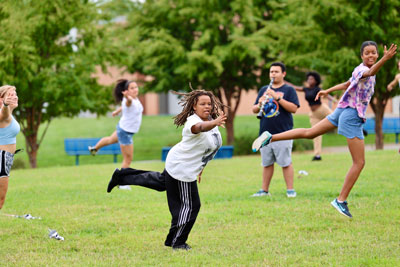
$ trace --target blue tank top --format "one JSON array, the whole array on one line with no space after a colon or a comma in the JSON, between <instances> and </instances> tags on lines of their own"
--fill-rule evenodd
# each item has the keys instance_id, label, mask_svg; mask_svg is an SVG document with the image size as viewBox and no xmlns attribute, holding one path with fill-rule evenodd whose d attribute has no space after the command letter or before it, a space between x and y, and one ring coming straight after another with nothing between
<instances>
[{"instance_id":1,"label":"blue tank top","mask_svg":"<svg viewBox=\"0 0 400 267\"><path fill-rule=\"evenodd\" d=\"M0 145L3 145L16 144L16 137L20 130L20 126L18 122L12 116L12 120L11 122L8 126L4 128L0 128Z\"/></svg>"}]
</instances>

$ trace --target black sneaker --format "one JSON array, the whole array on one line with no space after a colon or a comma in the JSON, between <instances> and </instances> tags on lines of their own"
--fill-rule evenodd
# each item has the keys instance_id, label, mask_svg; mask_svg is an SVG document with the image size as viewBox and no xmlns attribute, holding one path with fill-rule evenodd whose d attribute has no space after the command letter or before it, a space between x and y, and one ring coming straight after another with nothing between
<instances>
[{"instance_id":1,"label":"black sneaker","mask_svg":"<svg viewBox=\"0 0 400 267\"><path fill-rule=\"evenodd\" d=\"M187 251L192 249L191 246L190 246L186 243L185 243L182 245L172 247L173 250L185 250Z\"/></svg>"},{"instance_id":2,"label":"black sneaker","mask_svg":"<svg viewBox=\"0 0 400 267\"><path fill-rule=\"evenodd\" d=\"M349 213L348 205L347 201L345 201L341 203L338 202L337 199L336 199L331 202L331 205L335 208L343 215L347 217L352 218L352 216L350 212Z\"/></svg>"},{"instance_id":3,"label":"black sneaker","mask_svg":"<svg viewBox=\"0 0 400 267\"><path fill-rule=\"evenodd\" d=\"M110 193L114 187L118 185L119 184L119 180L116 175L117 175L120 170L116 169L115 170L112 176L112 177L109 182L108 185L107 189L107 193Z\"/></svg>"},{"instance_id":4,"label":"black sneaker","mask_svg":"<svg viewBox=\"0 0 400 267\"><path fill-rule=\"evenodd\" d=\"M322 160L321 156L317 155L313 157L312 160L313 161L321 161Z\"/></svg>"}]
</instances>

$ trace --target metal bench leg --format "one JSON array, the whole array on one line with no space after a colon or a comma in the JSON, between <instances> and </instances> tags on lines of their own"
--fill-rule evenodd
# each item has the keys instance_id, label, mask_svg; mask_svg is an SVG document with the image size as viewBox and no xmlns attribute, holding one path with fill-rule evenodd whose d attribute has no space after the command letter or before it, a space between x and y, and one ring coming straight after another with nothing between
<instances>
[{"instance_id":1,"label":"metal bench leg","mask_svg":"<svg viewBox=\"0 0 400 267\"><path fill-rule=\"evenodd\" d=\"M395 141L397 145L399 142L399 133L396 133L396 138Z\"/></svg>"},{"instance_id":2,"label":"metal bench leg","mask_svg":"<svg viewBox=\"0 0 400 267\"><path fill-rule=\"evenodd\" d=\"M79 164L79 155L76 155L76 162L75 163L77 167Z\"/></svg>"},{"instance_id":3,"label":"metal bench leg","mask_svg":"<svg viewBox=\"0 0 400 267\"><path fill-rule=\"evenodd\" d=\"M117 163L117 154L114 154L114 163Z\"/></svg>"}]
</instances>

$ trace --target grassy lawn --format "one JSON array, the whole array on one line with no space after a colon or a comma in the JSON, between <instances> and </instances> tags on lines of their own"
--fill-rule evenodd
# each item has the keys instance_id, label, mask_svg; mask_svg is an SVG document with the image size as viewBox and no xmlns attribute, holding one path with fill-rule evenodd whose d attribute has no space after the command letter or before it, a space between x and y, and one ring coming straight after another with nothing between
<instances>
[{"instance_id":1,"label":"grassy lawn","mask_svg":"<svg viewBox=\"0 0 400 267\"><path fill-rule=\"evenodd\" d=\"M272 198L251 198L250 195L259 189L261 184L260 155L237 157L232 159L211 161L205 170L199 188L202 205L197 221L188 240L193 249L188 252L174 252L162 245L169 228L170 218L165 194L140 187L132 187L132 191L114 190L110 195L105 192L110 175L119 164L88 164L77 167L70 166L20 170L12 171L8 195L4 208L0 212L0 266L201 266L400 266L400 231L399 156L396 151L367 151L366 156L366 166L349 198L349 207L354 217L351 221L341 215L328 204L337 196L351 162L349 153L325 154L323 162L311 162L308 154L294 153L293 160L296 174L301 170L306 170L310 175L294 179L298 198L287 199L281 169L277 168L271 186ZM165 164L159 162L137 162L134 167L161 171ZM28 220L3 216L2 213L41 216L43 220ZM56 229L65 241L58 241L47 237L47 228ZM65 125L66 131L74 132Z\"/></svg>"},{"instance_id":2,"label":"grassy lawn","mask_svg":"<svg viewBox=\"0 0 400 267\"><path fill-rule=\"evenodd\" d=\"M61 166L71 166L75 164L75 157L66 155L64 148L64 139L78 137L101 137L110 135L114 131L119 118L112 118L102 117L98 119L92 118L61 118L53 120L41 145L38 155L38 167ZM171 146L180 141L182 128L176 128L173 124L172 116L144 116L140 131L134 137L134 161L151 160L157 160L161 159L161 149L165 146ZM238 139L242 136L247 136L250 141L256 138L259 130L259 122L255 116L238 116L235 120L235 135ZM335 146L346 145L346 139L342 136L335 134L325 134L323 141L323 146ZM83 156L80 157L80 163L84 164L109 163L113 161L113 155L105 155L97 157ZM294 120L295 128L310 126L308 116L304 115L295 115ZM385 135L385 143L394 143L394 134ZM18 147L25 147L23 135L19 133L18 138ZM22 153L15 157L19 158L28 163L28 158L26 153ZM366 143L374 143L375 135L369 135L366 139ZM224 140L226 140L225 130L221 130ZM122 161L122 157L120 155L117 160Z\"/></svg>"}]
</instances>

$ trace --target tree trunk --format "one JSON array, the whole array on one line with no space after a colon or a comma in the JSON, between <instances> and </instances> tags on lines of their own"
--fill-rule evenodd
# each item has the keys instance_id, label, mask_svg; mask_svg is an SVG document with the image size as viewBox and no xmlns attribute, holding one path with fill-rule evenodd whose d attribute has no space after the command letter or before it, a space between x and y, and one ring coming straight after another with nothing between
<instances>
[{"instance_id":1,"label":"tree trunk","mask_svg":"<svg viewBox=\"0 0 400 267\"><path fill-rule=\"evenodd\" d=\"M20 123L22 131L25 137L26 147L27 153L29 158L29 162L32 169L37 167L37 154L40 144L37 139L39 126L40 126L41 118L42 114L40 108L38 113L34 107L33 107L25 110L26 114L26 118L20 118ZM43 137L48 128L46 128L42 136Z\"/></svg>"},{"instance_id":2,"label":"tree trunk","mask_svg":"<svg viewBox=\"0 0 400 267\"><path fill-rule=\"evenodd\" d=\"M37 141L37 135L35 134L36 135L25 136L27 152L28 153L29 161L31 168L36 168L37 166L37 154L39 146L38 145L36 141Z\"/></svg>"},{"instance_id":3,"label":"tree trunk","mask_svg":"<svg viewBox=\"0 0 400 267\"><path fill-rule=\"evenodd\" d=\"M226 125L225 123L227 138L227 145L233 145L234 141L234 120L238 107L240 103L242 89L235 88L238 90L225 90L224 88L220 88L218 94L221 101L223 103L228 106L229 106L229 109L224 111L227 115Z\"/></svg>"},{"instance_id":4,"label":"tree trunk","mask_svg":"<svg viewBox=\"0 0 400 267\"><path fill-rule=\"evenodd\" d=\"M226 126L227 140L227 145L232 145L234 142L234 120L235 114L231 114L233 113L229 110L225 126Z\"/></svg>"},{"instance_id":5,"label":"tree trunk","mask_svg":"<svg viewBox=\"0 0 400 267\"><path fill-rule=\"evenodd\" d=\"M375 142L376 150L382 150L384 147L384 141L382 127L383 119L384 115L384 111L387 103L387 99L380 99L376 96L371 102L371 106L374 112L375 116Z\"/></svg>"}]
</instances>

